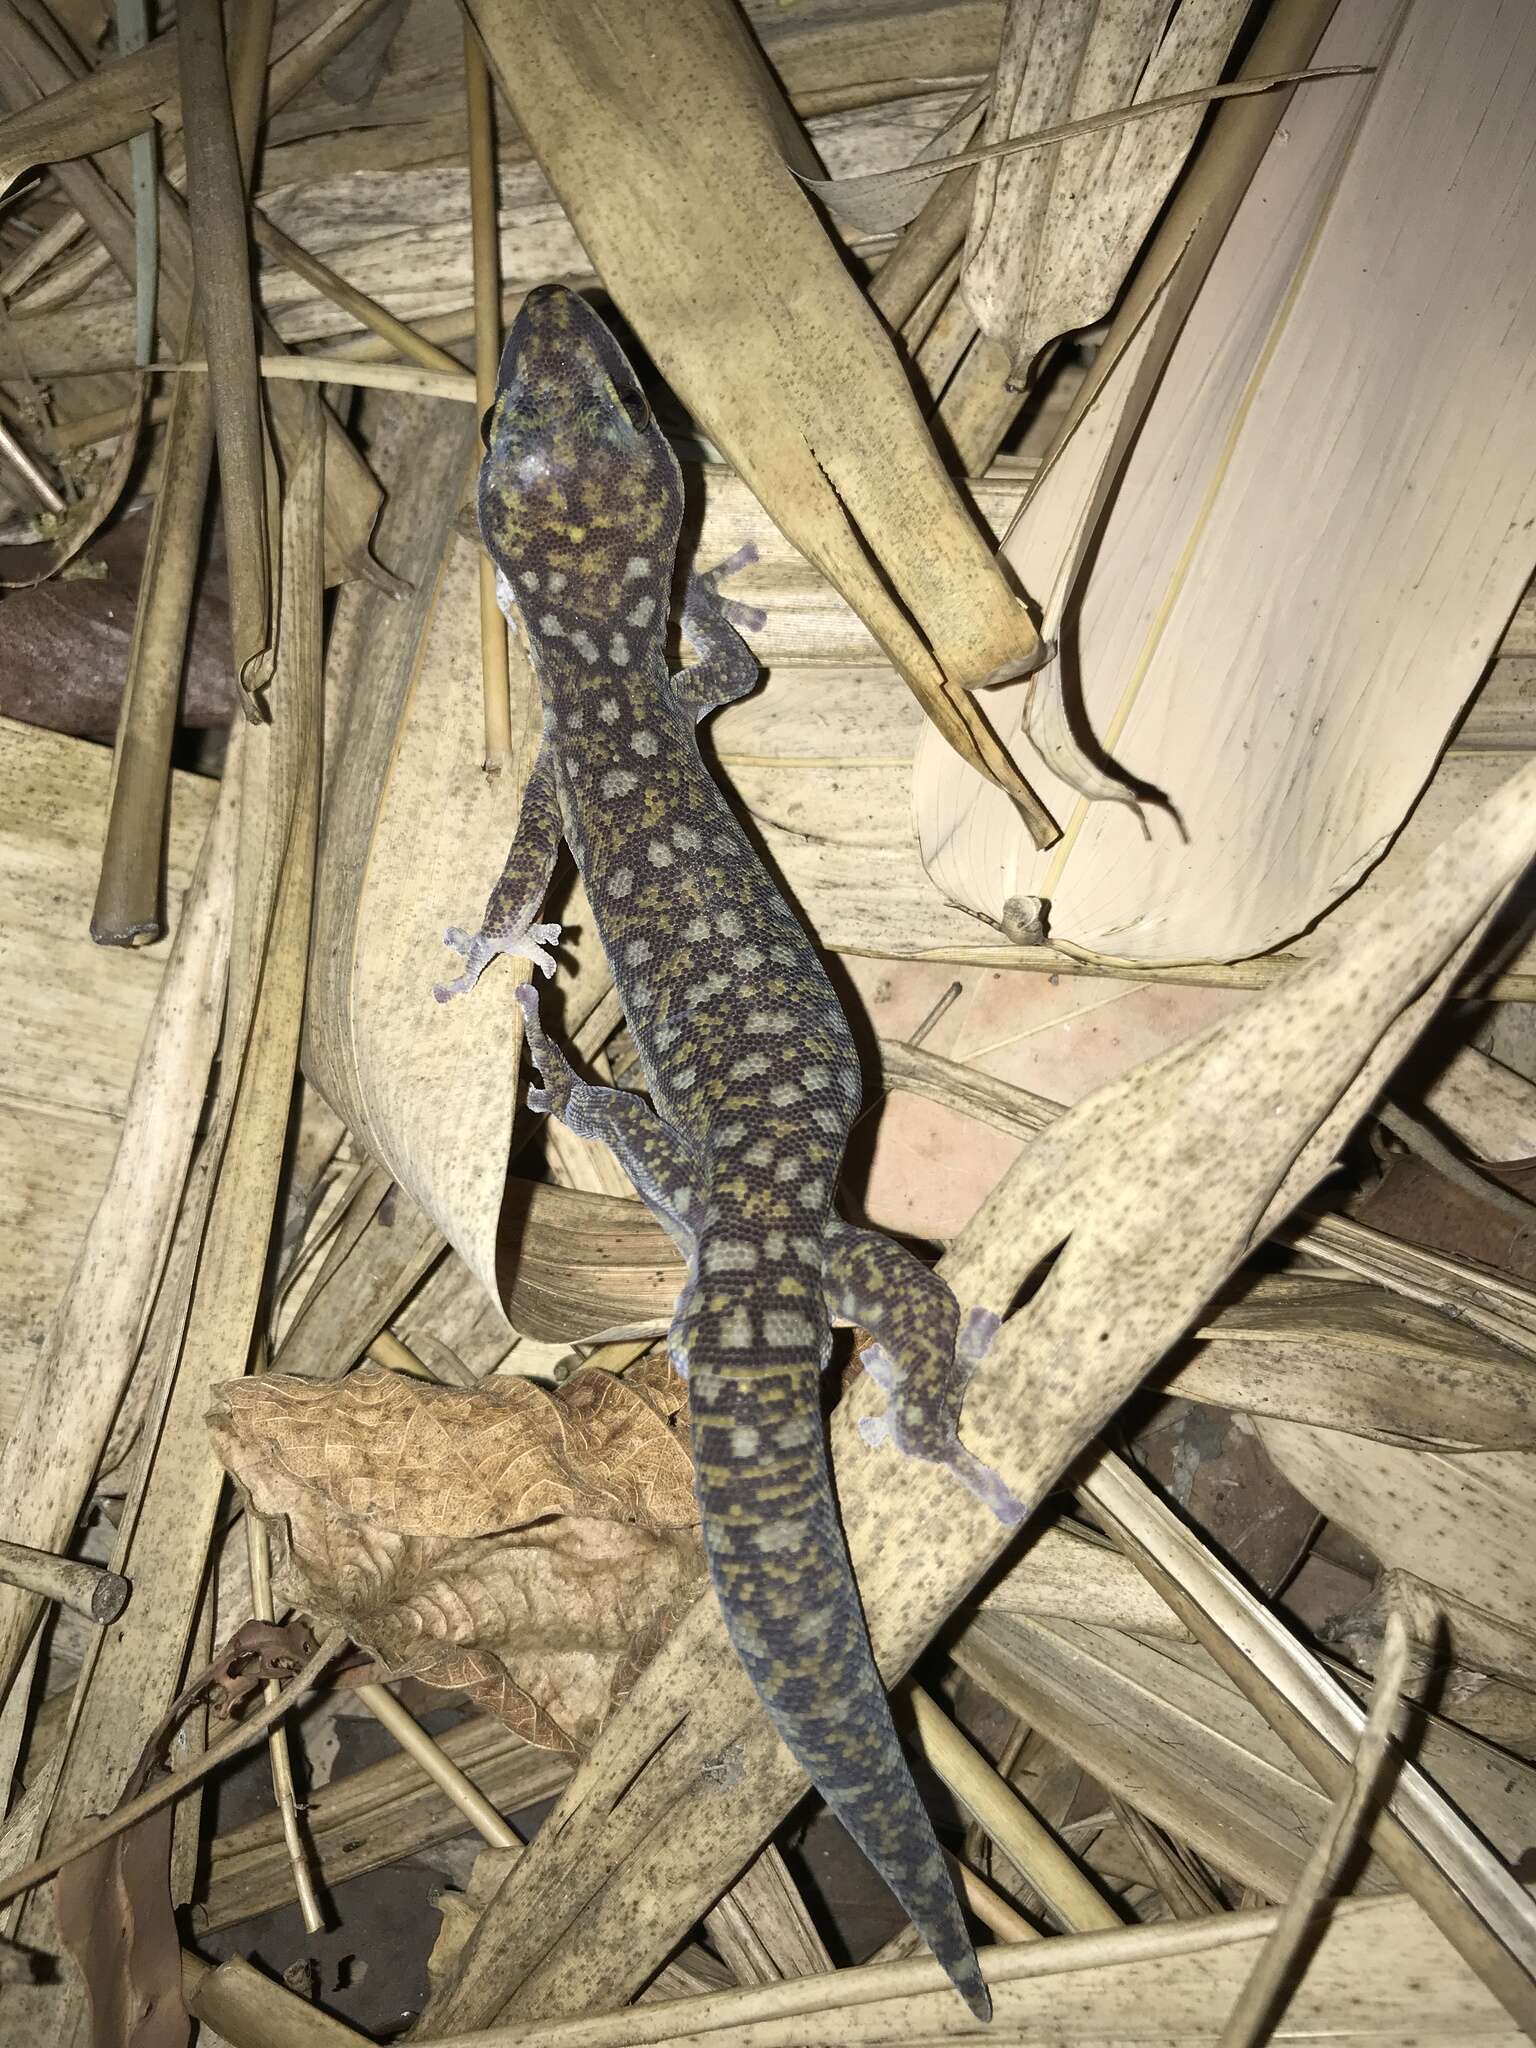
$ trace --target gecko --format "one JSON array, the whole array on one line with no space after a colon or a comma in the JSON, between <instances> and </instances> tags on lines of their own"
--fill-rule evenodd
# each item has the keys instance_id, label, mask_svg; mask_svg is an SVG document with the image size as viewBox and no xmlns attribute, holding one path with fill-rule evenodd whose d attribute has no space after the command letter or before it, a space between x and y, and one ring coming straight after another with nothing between
<instances>
[{"instance_id":1,"label":"gecko","mask_svg":"<svg viewBox=\"0 0 1536 2048\"><path fill-rule=\"evenodd\" d=\"M680 621L696 660L673 674L666 655L683 506L681 469L621 348L596 312L572 290L551 284L530 292L507 339L484 432L477 509L503 612L525 640L542 699L542 737L507 860L477 932L448 931L464 972L433 991L441 1002L467 992L501 952L551 976L561 927L539 919L562 841L577 861L650 1095L585 1082L542 1028L534 985L519 986L527 1050L539 1076L528 1105L609 1146L687 1263L668 1339L673 1365L687 1379L702 1541L729 1637L780 1737L901 1903L973 2013L987 2019L991 2005L949 1871L903 1755L866 1630L832 1491L819 1392L836 1318L870 1333L862 1362L888 1394L885 1415L865 1421L864 1436L945 1466L1011 1524L1025 1512L998 1476L960 1443L957 1424L966 1381L998 1325L987 1310L961 1321L953 1291L900 1244L837 1215L833 1190L862 1089L850 1027L816 949L766 870L700 755L696 727L706 714L755 688L760 670L717 583L750 556L685 579Z\"/></svg>"}]
</instances>

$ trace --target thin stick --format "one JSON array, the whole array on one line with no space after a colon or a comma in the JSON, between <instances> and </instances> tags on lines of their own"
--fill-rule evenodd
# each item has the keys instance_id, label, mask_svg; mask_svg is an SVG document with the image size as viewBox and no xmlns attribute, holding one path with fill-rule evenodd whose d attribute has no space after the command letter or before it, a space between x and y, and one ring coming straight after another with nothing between
<instances>
[{"instance_id":1,"label":"thin stick","mask_svg":"<svg viewBox=\"0 0 1536 2048\"><path fill-rule=\"evenodd\" d=\"M452 356L423 337L364 292L349 284L326 264L289 238L258 210L252 208L251 229L254 240L298 276L304 278L333 303L352 313L362 325L378 335L400 354L421 367L459 379L464 375L462 367Z\"/></svg>"},{"instance_id":2,"label":"thin stick","mask_svg":"<svg viewBox=\"0 0 1536 2048\"><path fill-rule=\"evenodd\" d=\"M66 502L28 452L4 425L0 423L0 459L18 473L30 490L49 513L59 514L66 510Z\"/></svg>"},{"instance_id":3,"label":"thin stick","mask_svg":"<svg viewBox=\"0 0 1536 2048\"><path fill-rule=\"evenodd\" d=\"M260 1738L311 1686L348 1640L344 1630L332 1630L289 1686L252 1716L209 1747L183 1770L167 1777L69 1841L0 1881L0 1904L4 1904L56 1874L67 1862L100 1846L185 1791Z\"/></svg>"},{"instance_id":4,"label":"thin stick","mask_svg":"<svg viewBox=\"0 0 1536 2048\"><path fill-rule=\"evenodd\" d=\"M1389 1754L1389 1737L1407 1667L1409 1640L1403 1616L1395 1607L1387 1619L1373 1700L1356 1752L1347 1791L1336 1800L1318 1841L1223 2028L1217 2048L1252 2048L1269 2037L1282 2015L1291 1974L1320 1907L1357 1838Z\"/></svg>"},{"instance_id":5,"label":"thin stick","mask_svg":"<svg viewBox=\"0 0 1536 2048\"><path fill-rule=\"evenodd\" d=\"M309 1853L300 1830L286 1728L275 1724L268 1734L269 1766L275 1802L280 1816L294 1884L306 1932L312 1935L323 1931L327 1922L318 1894ZM268 1624L275 1621L272 1593L270 1549L266 1527L247 1502L244 1515L253 1617ZM274 1678L267 1682L264 1695L269 1704L279 1696L280 1686Z\"/></svg>"},{"instance_id":6,"label":"thin stick","mask_svg":"<svg viewBox=\"0 0 1536 2048\"><path fill-rule=\"evenodd\" d=\"M943 1850L945 1857L971 1911L1001 1943L1016 1944L1042 1939L1039 1932L1008 1900L950 1851Z\"/></svg>"},{"instance_id":7,"label":"thin stick","mask_svg":"<svg viewBox=\"0 0 1536 2048\"><path fill-rule=\"evenodd\" d=\"M488 1844L499 1849L515 1849L524 1845L496 1809L382 1683L357 1685L355 1692L405 1752L414 1758Z\"/></svg>"},{"instance_id":8,"label":"thin stick","mask_svg":"<svg viewBox=\"0 0 1536 2048\"><path fill-rule=\"evenodd\" d=\"M463 27L465 87L468 133L475 318L475 400L484 412L494 401L500 346L498 200L490 74L474 26L466 14ZM483 551L479 563L479 604L485 739L485 773L497 775L511 767L510 678L506 623L497 600L496 570Z\"/></svg>"},{"instance_id":9,"label":"thin stick","mask_svg":"<svg viewBox=\"0 0 1536 2048\"><path fill-rule=\"evenodd\" d=\"M923 1754L946 1785L1031 1882L1069 1933L1119 1929L1122 1921L1051 1832L926 1693L914 1684L906 1688Z\"/></svg>"},{"instance_id":10,"label":"thin stick","mask_svg":"<svg viewBox=\"0 0 1536 2048\"><path fill-rule=\"evenodd\" d=\"M256 360L263 379L315 383L343 383L356 386L391 390L471 404L476 402L475 380L469 372L457 369L451 374L398 364L349 364L347 360L336 355L296 356L261 356ZM207 375L208 365L205 359L192 359L179 362L157 362L150 367L165 373Z\"/></svg>"},{"instance_id":11,"label":"thin stick","mask_svg":"<svg viewBox=\"0 0 1536 2048\"><path fill-rule=\"evenodd\" d=\"M113 1621L122 1613L131 1592L130 1580L96 1563L69 1559L16 1542L0 1541L0 1581L39 1594L101 1624Z\"/></svg>"}]
</instances>

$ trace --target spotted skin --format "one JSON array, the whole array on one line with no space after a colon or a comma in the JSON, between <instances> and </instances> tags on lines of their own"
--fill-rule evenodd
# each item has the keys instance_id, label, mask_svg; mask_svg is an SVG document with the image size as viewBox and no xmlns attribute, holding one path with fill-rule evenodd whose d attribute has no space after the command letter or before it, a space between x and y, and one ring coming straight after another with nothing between
<instances>
[{"instance_id":1,"label":"spotted skin","mask_svg":"<svg viewBox=\"0 0 1536 2048\"><path fill-rule=\"evenodd\" d=\"M546 973L559 930L536 922L562 837L578 861L653 1102L581 1080L542 1030L533 987L518 989L539 1080L529 1103L610 1146L688 1261L669 1346L690 1387L696 1479L708 1563L733 1644L784 1741L898 1897L976 2015L991 2010L955 1890L907 1768L869 1646L831 1490L818 1396L835 1315L871 1330L890 1397L884 1425L899 1449L947 1465L1011 1521L1023 1512L998 1479L960 1446L956 1427L967 1374L986 1332L961 1335L952 1291L899 1246L836 1217L832 1195L861 1086L850 1031L821 963L702 763L694 731L701 716L753 688L758 670L710 576L688 579L681 612L696 664L670 675L664 653L683 500L678 466L617 343L582 299L560 286L530 293L504 349L479 485L480 524L509 620L525 635L544 698L544 738L510 855L477 934L449 933L466 966L439 998L467 990L498 951L533 959Z\"/></svg>"}]
</instances>

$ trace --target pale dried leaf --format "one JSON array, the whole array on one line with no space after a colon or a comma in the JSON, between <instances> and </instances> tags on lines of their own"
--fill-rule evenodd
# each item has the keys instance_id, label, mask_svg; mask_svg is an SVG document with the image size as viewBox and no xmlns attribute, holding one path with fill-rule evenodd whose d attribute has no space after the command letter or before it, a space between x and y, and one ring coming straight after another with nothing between
<instances>
[{"instance_id":1,"label":"pale dried leaf","mask_svg":"<svg viewBox=\"0 0 1536 2048\"><path fill-rule=\"evenodd\" d=\"M942 893L999 922L1010 897L1048 898L1053 940L1085 954L1145 962L1231 959L1273 947L1308 925L1377 861L1416 799L1532 569L1534 335L1529 323L1486 322L1481 311L1536 265L1536 159L1505 144L1536 105L1536 20L1487 0L1453 15L1417 0L1375 79L1314 84L1297 93L1183 326L1094 539L1086 581L1057 587L1064 551L1073 561L1115 431L1078 461L1070 446L1038 487L1004 552L1052 622L1070 610L1070 689L1082 723L1122 773L1163 792L1179 817L1151 815L1151 843L1125 808L1076 804L1050 775L1041 786L1067 829L1062 848L1040 859L992 794L923 737L914 790L924 855ZM1370 60L1398 21L1398 0L1350 0L1318 55ZM989 695L989 713L1012 740L1047 691L1036 680Z\"/></svg>"},{"instance_id":2,"label":"pale dried leaf","mask_svg":"<svg viewBox=\"0 0 1536 2048\"><path fill-rule=\"evenodd\" d=\"M1144 235L1176 176L1208 108L1200 102L1150 119L1132 119L1046 150L980 165L960 287L985 336L1006 349L1015 379L1021 379L1042 347L1056 335L1089 324L1109 311ZM1123 4L1010 9L984 139L995 143L1061 121L1159 100L1218 81L1246 9L1240 0L1186 0L1171 13L1163 0Z\"/></svg>"}]
</instances>

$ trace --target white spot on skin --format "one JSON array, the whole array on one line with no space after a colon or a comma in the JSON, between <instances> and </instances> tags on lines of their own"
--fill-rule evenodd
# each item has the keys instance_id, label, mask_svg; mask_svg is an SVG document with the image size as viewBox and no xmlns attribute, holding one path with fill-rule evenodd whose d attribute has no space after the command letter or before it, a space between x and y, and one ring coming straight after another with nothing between
<instances>
[{"instance_id":1,"label":"white spot on skin","mask_svg":"<svg viewBox=\"0 0 1536 2048\"><path fill-rule=\"evenodd\" d=\"M650 622L655 610L655 598L647 593L639 599L626 616L626 623L638 629L644 629Z\"/></svg>"},{"instance_id":2,"label":"white spot on skin","mask_svg":"<svg viewBox=\"0 0 1536 2048\"><path fill-rule=\"evenodd\" d=\"M780 1519L761 1523L756 1532L756 1544L760 1550L770 1553L789 1551L802 1547L806 1539L806 1529L802 1522L790 1519Z\"/></svg>"},{"instance_id":3,"label":"white spot on skin","mask_svg":"<svg viewBox=\"0 0 1536 2048\"><path fill-rule=\"evenodd\" d=\"M819 1206L824 1198L823 1182L817 1177L813 1176L804 1181L798 1191L797 1199L801 1206L812 1208Z\"/></svg>"},{"instance_id":4,"label":"white spot on skin","mask_svg":"<svg viewBox=\"0 0 1536 2048\"><path fill-rule=\"evenodd\" d=\"M733 956L733 965L739 970L745 973L752 973L762 964L764 956L759 948L754 945L749 944L737 950Z\"/></svg>"},{"instance_id":5,"label":"white spot on skin","mask_svg":"<svg viewBox=\"0 0 1536 2048\"><path fill-rule=\"evenodd\" d=\"M570 634L571 646L584 661L593 662L597 659L598 650L595 641L584 629L578 629Z\"/></svg>"},{"instance_id":6,"label":"white spot on skin","mask_svg":"<svg viewBox=\"0 0 1536 2048\"><path fill-rule=\"evenodd\" d=\"M715 1135L716 1144L728 1148L740 1144L748 1134L748 1127L744 1122L736 1121L721 1128Z\"/></svg>"},{"instance_id":7,"label":"white spot on skin","mask_svg":"<svg viewBox=\"0 0 1536 2048\"><path fill-rule=\"evenodd\" d=\"M824 1105L813 1107L810 1113L812 1122L824 1132L830 1135L839 1135L843 1127L843 1120L836 1110Z\"/></svg>"},{"instance_id":8,"label":"white spot on skin","mask_svg":"<svg viewBox=\"0 0 1536 2048\"><path fill-rule=\"evenodd\" d=\"M634 880L633 871L625 866L614 870L608 877L606 886L607 894L614 899L622 901L631 894Z\"/></svg>"},{"instance_id":9,"label":"white spot on skin","mask_svg":"<svg viewBox=\"0 0 1536 2048\"><path fill-rule=\"evenodd\" d=\"M768 1167L772 1162L772 1147L769 1139L760 1139L742 1155L743 1163L756 1167Z\"/></svg>"},{"instance_id":10,"label":"white spot on skin","mask_svg":"<svg viewBox=\"0 0 1536 2048\"><path fill-rule=\"evenodd\" d=\"M807 1415L799 1415L781 1423L774 1432L775 1444L779 1449L794 1450L814 1442L816 1432L812 1419Z\"/></svg>"},{"instance_id":11,"label":"white spot on skin","mask_svg":"<svg viewBox=\"0 0 1536 2048\"><path fill-rule=\"evenodd\" d=\"M536 593L540 586L540 579L536 572L526 569L519 574L519 581L524 589L531 593Z\"/></svg>"},{"instance_id":12,"label":"white spot on skin","mask_svg":"<svg viewBox=\"0 0 1536 2048\"><path fill-rule=\"evenodd\" d=\"M546 613L539 623L539 630L545 637L554 638L562 637L565 630L563 625L559 618L552 613Z\"/></svg>"},{"instance_id":13,"label":"white spot on skin","mask_svg":"<svg viewBox=\"0 0 1536 2048\"><path fill-rule=\"evenodd\" d=\"M797 1256L802 1262L818 1266L822 1263L822 1248L817 1240L803 1236L797 1236L792 1241L792 1246Z\"/></svg>"},{"instance_id":14,"label":"white spot on skin","mask_svg":"<svg viewBox=\"0 0 1536 2048\"><path fill-rule=\"evenodd\" d=\"M763 1340L765 1345L775 1348L801 1348L815 1343L816 1333L810 1321L801 1311L781 1308L769 1308L763 1314Z\"/></svg>"},{"instance_id":15,"label":"white spot on skin","mask_svg":"<svg viewBox=\"0 0 1536 2048\"><path fill-rule=\"evenodd\" d=\"M627 562L624 574L626 581L643 578L651 574L651 561L647 558L633 555Z\"/></svg>"},{"instance_id":16,"label":"white spot on skin","mask_svg":"<svg viewBox=\"0 0 1536 2048\"><path fill-rule=\"evenodd\" d=\"M702 943L710 937L710 927L707 919L701 916L696 916L685 926L683 936L687 942L697 944Z\"/></svg>"},{"instance_id":17,"label":"white spot on skin","mask_svg":"<svg viewBox=\"0 0 1536 2048\"><path fill-rule=\"evenodd\" d=\"M785 1157L778 1160L775 1168L774 1177L776 1183L782 1184L801 1179L802 1162L794 1157Z\"/></svg>"},{"instance_id":18,"label":"white spot on skin","mask_svg":"<svg viewBox=\"0 0 1536 2048\"><path fill-rule=\"evenodd\" d=\"M663 1052L670 1050L683 1035L683 1027L677 1023L669 1023L657 1028L652 1035L653 1042L656 1048Z\"/></svg>"},{"instance_id":19,"label":"white spot on skin","mask_svg":"<svg viewBox=\"0 0 1536 2048\"><path fill-rule=\"evenodd\" d=\"M626 963L639 965L651 957L651 947L647 938L641 937L628 942L625 951Z\"/></svg>"},{"instance_id":20,"label":"white spot on skin","mask_svg":"<svg viewBox=\"0 0 1536 2048\"><path fill-rule=\"evenodd\" d=\"M690 1065L676 1070L669 1077L670 1084L679 1089L686 1090L693 1086L697 1077L697 1071L695 1067Z\"/></svg>"},{"instance_id":21,"label":"white spot on skin","mask_svg":"<svg viewBox=\"0 0 1536 2048\"><path fill-rule=\"evenodd\" d=\"M746 1033L754 1035L779 1035L791 1028L792 1021L786 1014L759 1010L749 1013L745 1025Z\"/></svg>"},{"instance_id":22,"label":"white spot on skin","mask_svg":"<svg viewBox=\"0 0 1536 2048\"><path fill-rule=\"evenodd\" d=\"M638 779L634 773L627 769L618 768L609 770L603 775L600 785L602 795L610 798L626 796L636 788Z\"/></svg>"},{"instance_id":23,"label":"white spot on skin","mask_svg":"<svg viewBox=\"0 0 1536 2048\"><path fill-rule=\"evenodd\" d=\"M760 1439L758 1429L747 1425L737 1425L732 1430L730 1439L731 1449L734 1455L745 1458L754 1457L758 1451Z\"/></svg>"},{"instance_id":24,"label":"white spot on skin","mask_svg":"<svg viewBox=\"0 0 1536 2048\"><path fill-rule=\"evenodd\" d=\"M674 825L672 832L673 841L679 849L688 852L697 852L702 844L701 836L695 828L680 823Z\"/></svg>"},{"instance_id":25,"label":"white spot on skin","mask_svg":"<svg viewBox=\"0 0 1536 2048\"><path fill-rule=\"evenodd\" d=\"M758 1250L750 1243L717 1240L706 1245L703 1254L703 1269L708 1272L753 1272L758 1264Z\"/></svg>"},{"instance_id":26,"label":"white spot on skin","mask_svg":"<svg viewBox=\"0 0 1536 2048\"><path fill-rule=\"evenodd\" d=\"M719 1327L719 1341L722 1348L729 1350L749 1350L755 1342L751 1316L745 1306L738 1304L722 1318Z\"/></svg>"},{"instance_id":27,"label":"white spot on skin","mask_svg":"<svg viewBox=\"0 0 1536 2048\"><path fill-rule=\"evenodd\" d=\"M780 1230L772 1230L767 1233L764 1243L764 1250L769 1260L779 1260L783 1258L786 1248L786 1234Z\"/></svg>"},{"instance_id":28,"label":"white spot on skin","mask_svg":"<svg viewBox=\"0 0 1536 2048\"><path fill-rule=\"evenodd\" d=\"M647 758L653 757L656 753L658 744L655 735L645 728L636 728L631 737L631 747L640 755Z\"/></svg>"},{"instance_id":29,"label":"white spot on skin","mask_svg":"<svg viewBox=\"0 0 1536 2048\"><path fill-rule=\"evenodd\" d=\"M558 595L565 587L568 579L566 573L561 571L555 571L550 574L548 581L548 590L551 595Z\"/></svg>"},{"instance_id":30,"label":"white spot on skin","mask_svg":"<svg viewBox=\"0 0 1536 2048\"><path fill-rule=\"evenodd\" d=\"M608 653L610 661L617 667L627 666L630 656L629 643L622 633L614 632L610 639Z\"/></svg>"},{"instance_id":31,"label":"white spot on skin","mask_svg":"<svg viewBox=\"0 0 1536 2048\"><path fill-rule=\"evenodd\" d=\"M754 1052L736 1063L730 1070L730 1078L736 1080L748 1080L762 1077L769 1069L769 1062L767 1056L760 1052Z\"/></svg>"},{"instance_id":32,"label":"white spot on skin","mask_svg":"<svg viewBox=\"0 0 1536 2048\"><path fill-rule=\"evenodd\" d=\"M806 1090L814 1090L826 1087L831 1078L827 1069L820 1065L813 1065L803 1069L802 1078Z\"/></svg>"},{"instance_id":33,"label":"white spot on skin","mask_svg":"<svg viewBox=\"0 0 1536 2048\"><path fill-rule=\"evenodd\" d=\"M600 701L598 707L598 715L607 725L617 721L621 714L621 708L617 699L611 696L605 696Z\"/></svg>"},{"instance_id":34,"label":"white spot on skin","mask_svg":"<svg viewBox=\"0 0 1536 2048\"><path fill-rule=\"evenodd\" d=\"M654 989L648 982L636 979L629 985L627 996L637 1008L647 1007L654 998Z\"/></svg>"},{"instance_id":35,"label":"white spot on skin","mask_svg":"<svg viewBox=\"0 0 1536 2048\"><path fill-rule=\"evenodd\" d=\"M653 840L648 844L647 853L650 863L659 869L669 867L673 858L671 850L663 841Z\"/></svg>"},{"instance_id":36,"label":"white spot on skin","mask_svg":"<svg viewBox=\"0 0 1536 2048\"><path fill-rule=\"evenodd\" d=\"M795 1082L783 1082L778 1084L770 1091L769 1100L772 1107L783 1108L787 1107L800 1100L800 1089Z\"/></svg>"},{"instance_id":37,"label":"white spot on skin","mask_svg":"<svg viewBox=\"0 0 1536 2048\"><path fill-rule=\"evenodd\" d=\"M720 933L727 938L739 938L743 936L744 926L739 914L734 909L727 909L718 916L717 923Z\"/></svg>"}]
</instances>

